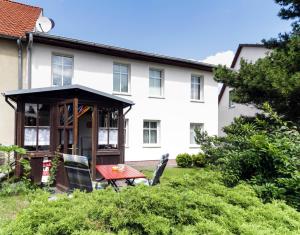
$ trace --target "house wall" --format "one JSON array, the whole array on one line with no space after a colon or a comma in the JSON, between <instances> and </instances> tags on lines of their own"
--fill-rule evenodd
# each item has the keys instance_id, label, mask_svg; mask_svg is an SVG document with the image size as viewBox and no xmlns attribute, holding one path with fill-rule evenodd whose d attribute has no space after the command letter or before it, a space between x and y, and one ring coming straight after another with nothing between
<instances>
[{"instance_id":1,"label":"house wall","mask_svg":"<svg viewBox=\"0 0 300 235\"><path fill-rule=\"evenodd\" d=\"M135 104L130 112L126 115L126 119L129 119L129 132L128 145L125 151L125 160L130 161L153 160L158 159L164 153L169 152L171 158L175 158L178 153L186 152L195 153L199 151L199 147L190 146L190 123L204 123L204 128L209 134L214 135L218 134L218 85L213 79L212 73L193 69L179 67L133 60L103 55L94 53L39 44L34 44L32 58L32 88L51 86L51 57L52 53L57 53L67 55L72 55L74 58L74 69L73 84L79 84L109 93L113 93L113 63L116 62L130 64L130 95L122 95L122 97L132 100ZM160 120L161 125L160 138L160 145L155 147L147 147L143 145L143 120ZM149 98L149 68L163 68L165 77L164 92L164 98ZM193 74L204 75L204 102L191 102L190 98L191 76Z\"/></svg>"},{"instance_id":2,"label":"house wall","mask_svg":"<svg viewBox=\"0 0 300 235\"><path fill-rule=\"evenodd\" d=\"M219 126L218 130L219 136L224 136L225 134L222 129L226 126L230 125L233 121L235 117L238 117L242 115L245 116L254 116L259 110L252 105L244 105L235 103L233 107L229 107L229 91L232 90L230 87L226 87L222 97L219 103ZM270 51L265 48L261 47L243 47L238 58L236 63L233 69L235 70L239 70L240 69L240 65L241 57L249 62L255 62L257 59L265 57L267 52Z\"/></svg>"},{"instance_id":3,"label":"house wall","mask_svg":"<svg viewBox=\"0 0 300 235\"><path fill-rule=\"evenodd\" d=\"M14 90L18 89L18 49L16 40L13 40L0 38L0 94L10 90ZM5 102L5 99L1 94L0 99L0 144L7 145L14 144L14 129L15 117L13 108L11 107ZM24 58L26 58L26 54L23 49L23 64L25 64Z\"/></svg>"}]
</instances>

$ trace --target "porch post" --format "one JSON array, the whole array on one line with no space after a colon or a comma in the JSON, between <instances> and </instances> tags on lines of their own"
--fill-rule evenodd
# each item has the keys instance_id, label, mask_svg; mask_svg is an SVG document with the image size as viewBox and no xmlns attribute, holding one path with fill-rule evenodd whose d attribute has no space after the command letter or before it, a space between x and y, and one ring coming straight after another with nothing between
<instances>
[{"instance_id":1,"label":"porch post","mask_svg":"<svg viewBox=\"0 0 300 235\"><path fill-rule=\"evenodd\" d=\"M74 98L73 105L73 139L72 154L77 154L78 138L78 98Z\"/></svg>"},{"instance_id":2,"label":"porch post","mask_svg":"<svg viewBox=\"0 0 300 235\"><path fill-rule=\"evenodd\" d=\"M98 136L98 109L96 103L93 107L92 118L92 165L91 163L92 170L91 168L92 174L92 179L95 180L96 178L96 162L97 154Z\"/></svg>"},{"instance_id":3,"label":"porch post","mask_svg":"<svg viewBox=\"0 0 300 235\"><path fill-rule=\"evenodd\" d=\"M16 127L15 125L16 131L16 143L19 147L23 147L24 143L24 104L22 101L18 100L17 103L17 109L16 116L17 114L16 121ZM16 158L15 176L20 177L21 175L21 168L20 163L19 161L20 157L17 153Z\"/></svg>"},{"instance_id":4,"label":"porch post","mask_svg":"<svg viewBox=\"0 0 300 235\"><path fill-rule=\"evenodd\" d=\"M123 109L121 106L118 111L119 115L118 119L118 145L120 153L119 161L120 163L124 163L125 161L125 151L124 134L124 126L125 122L124 118Z\"/></svg>"}]
</instances>

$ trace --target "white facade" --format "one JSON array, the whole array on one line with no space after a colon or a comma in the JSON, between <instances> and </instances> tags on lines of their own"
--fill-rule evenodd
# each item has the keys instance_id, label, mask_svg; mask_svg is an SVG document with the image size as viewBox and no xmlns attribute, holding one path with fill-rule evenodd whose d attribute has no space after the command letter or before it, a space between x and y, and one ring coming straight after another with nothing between
<instances>
[{"instance_id":1,"label":"white facade","mask_svg":"<svg viewBox=\"0 0 300 235\"><path fill-rule=\"evenodd\" d=\"M219 136L224 136L224 132L222 131L223 127L230 125L233 121L235 117L244 116L254 116L259 110L252 105L246 105L234 103L233 105L230 105L229 93L232 89L230 87L226 87L222 96L219 103L219 126L218 130ZM248 46L242 46L240 53L237 56L237 60L233 67L234 70L240 70L240 62L242 58L249 62L255 62L257 59L265 57L269 50L263 47L261 47L246 45Z\"/></svg>"},{"instance_id":2,"label":"white facade","mask_svg":"<svg viewBox=\"0 0 300 235\"><path fill-rule=\"evenodd\" d=\"M208 72L184 67L180 67L134 60L78 50L51 46L43 44L34 43L32 53L32 88L47 87L52 85L52 77L51 59L53 54L65 55L73 57L73 75L72 84L79 84L105 92L121 96L127 99L132 100L135 104L126 116L128 122L127 145L125 151L125 161L157 160L164 153L169 153L171 158L175 158L177 154L185 152L191 153L195 153L199 152L199 147L190 144L190 123L204 124L204 130L211 135L218 135L218 84L213 79L212 72ZM114 63L119 63L129 65L129 94L123 95L113 93L113 67ZM149 72L150 68L159 69L163 71L163 96L154 98L149 96ZM151 145L147 145L143 144L143 120L152 120L159 121L159 140L157 144ZM203 100L199 101L191 101L191 79L192 75L199 75L204 77L203 82Z\"/></svg>"}]
</instances>

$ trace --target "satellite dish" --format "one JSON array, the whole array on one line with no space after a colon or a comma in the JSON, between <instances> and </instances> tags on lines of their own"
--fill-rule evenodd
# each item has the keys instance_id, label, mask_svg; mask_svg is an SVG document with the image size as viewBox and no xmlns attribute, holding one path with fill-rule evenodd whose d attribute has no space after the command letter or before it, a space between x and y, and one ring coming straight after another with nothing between
<instances>
[{"instance_id":1,"label":"satellite dish","mask_svg":"<svg viewBox=\"0 0 300 235\"><path fill-rule=\"evenodd\" d=\"M55 25L54 21L53 20L49 18L44 16L40 16L36 22L36 31L46 33L50 31Z\"/></svg>"}]
</instances>

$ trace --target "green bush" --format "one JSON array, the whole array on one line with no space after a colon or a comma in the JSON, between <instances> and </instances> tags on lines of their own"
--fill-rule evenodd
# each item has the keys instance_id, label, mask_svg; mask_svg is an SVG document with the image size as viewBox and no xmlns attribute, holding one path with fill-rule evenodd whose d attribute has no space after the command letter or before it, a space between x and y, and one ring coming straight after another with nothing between
<instances>
[{"instance_id":1,"label":"green bush","mask_svg":"<svg viewBox=\"0 0 300 235\"><path fill-rule=\"evenodd\" d=\"M205 133L196 133L198 143L201 143L202 149L210 161L222 169L224 182L229 186L233 186L242 181L246 181L252 185L260 197L267 202L273 199L284 199L289 204L300 210L300 134L298 130L289 123L285 122L265 104L264 109L266 114L259 114L253 118L242 117L238 118L229 126L224 129L227 137L213 137L209 136Z\"/></svg>"},{"instance_id":2,"label":"green bush","mask_svg":"<svg viewBox=\"0 0 300 235\"><path fill-rule=\"evenodd\" d=\"M177 155L176 160L176 162L179 167L186 168L192 167L193 161L192 156L187 153L184 153Z\"/></svg>"},{"instance_id":3,"label":"green bush","mask_svg":"<svg viewBox=\"0 0 300 235\"><path fill-rule=\"evenodd\" d=\"M95 191L91 193L74 192L72 199L62 195L57 201L49 201L47 194L42 193L33 200L28 208L24 209L13 221L0 228L0 234L10 235L27 234L59 234L63 235L76 234L194 234L300 234L300 213L282 202L276 201L271 203L263 204L251 187L244 184L239 185L233 188L228 188L221 182L219 173L201 169L175 169L175 172L167 183L165 179L162 184L154 187L141 186L137 187L128 187L119 193L115 193L112 189ZM164 178L168 178L168 169ZM190 172L185 174L179 172Z\"/></svg>"},{"instance_id":4,"label":"green bush","mask_svg":"<svg viewBox=\"0 0 300 235\"><path fill-rule=\"evenodd\" d=\"M204 167L206 164L206 158L205 154L201 153L196 154L192 155L193 165L193 166L198 167Z\"/></svg>"}]
</instances>

